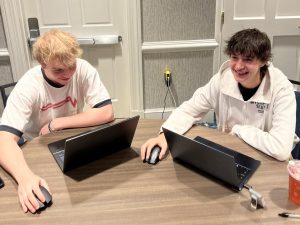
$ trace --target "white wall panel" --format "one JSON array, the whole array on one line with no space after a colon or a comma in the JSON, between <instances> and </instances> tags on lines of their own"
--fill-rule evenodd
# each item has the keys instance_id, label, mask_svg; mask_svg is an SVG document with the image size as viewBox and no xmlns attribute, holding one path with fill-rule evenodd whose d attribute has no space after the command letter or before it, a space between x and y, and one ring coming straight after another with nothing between
<instances>
[{"instance_id":1,"label":"white wall panel","mask_svg":"<svg viewBox=\"0 0 300 225\"><path fill-rule=\"evenodd\" d=\"M273 56L274 54L273 61L274 65L282 70L286 76L287 75L290 79L296 80L299 80L300 76L299 72L300 70L299 65L300 67L300 41L299 36L275 36L273 40Z\"/></svg>"},{"instance_id":2,"label":"white wall panel","mask_svg":"<svg viewBox=\"0 0 300 225\"><path fill-rule=\"evenodd\" d=\"M39 12L42 19L42 26L61 25L66 25L70 24L69 19L69 10L68 1L66 0L50 0L52 1L46 0L40 0L40 5L39 3L40 9L37 11ZM56 6L59 5L59 7Z\"/></svg>"},{"instance_id":3,"label":"white wall panel","mask_svg":"<svg viewBox=\"0 0 300 225\"><path fill-rule=\"evenodd\" d=\"M276 12L276 16L279 17L288 17L293 16L291 17L296 17L300 18L300 1L298 0L278 0L277 3Z\"/></svg>"},{"instance_id":4,"label":"white wall panel","mask_svg":"<svg viewBox=\"0 0 300 225\"><path fill-rule=\"evenodd\" d=\"M100 77L101 80L105 85L109 92L111 98L114 99L118 97L115 86L118 81L118 76L123 75L121 74L116 74L115 67L116 67L115 63L115 53L116 55L114 48L108 47L98 47L96 46L92 47L84 46L83 49L83 58L84 58L98 70ZM99 53L101 50L101 56Z\"/></svg>"},{"instance_id":5,"label":"white wall panel","mask_svg":"<svg viewBox=\"0 0 300 225\"><path fill-rule=\"evenodd\" d=\"M234 3L234 18L242 18L244 17L248 19L252 17L255 19L256 18L264 18L265 16L265 0L253 0L249 1L245 0L235 0Z\"/></svg>"},{"instance_id":6,"label":"white wall panel","mask_svg":"<svg viewBox=\"0 0 300 225\"><path fill-rule=\"evenodd\" d=\"M111 23L110 2L107 0L83 0L85 1L81 1L82 7L83 23L86 24L107 24Z\"/></svg>"}]
</instances>

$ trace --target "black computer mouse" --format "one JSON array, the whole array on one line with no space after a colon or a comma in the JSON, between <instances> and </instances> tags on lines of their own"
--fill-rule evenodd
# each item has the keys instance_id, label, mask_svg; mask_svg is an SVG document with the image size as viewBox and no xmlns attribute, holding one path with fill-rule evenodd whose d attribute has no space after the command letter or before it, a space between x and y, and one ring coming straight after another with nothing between
<instances>
[{"instance_id":1,"label":"black computer mouse","mask_svg":"<svg viewBox=\"0 0 300 225\"><path fill-rule=\"evenodd\" d=\"M40 186L40 189L43 194L45 198L45 202L41 202L35 194L35 196L37 200L39 205L39 209L38 209L39 211L44 209L50 206L51 206L52 202L52 197L50 193L49 193L47 189L42 186Z\"/></svg>"},{"instance_id":2,"label":"black computer mouse","mask_svg":"<svg viewBox=\"0 0 300 225\"><path fill-rule=\"evenodd\" d=\"M4 182L1 178L0 176L0 188L4 187Z\"/></svg>"},{"instance_id":3,"label":"black computer mouse","mask_svg":"<svg viewBox=\"0 0 300 225\"><path fill-rule=\"evenodd\" d=\"M161 148L160 147L156 145L157 146L155 146L152 148L150 156L148 160L145 161L149 164L153 164L154 165L159 161L159 157L161 150Z\"/></svg>"}]
</instances>

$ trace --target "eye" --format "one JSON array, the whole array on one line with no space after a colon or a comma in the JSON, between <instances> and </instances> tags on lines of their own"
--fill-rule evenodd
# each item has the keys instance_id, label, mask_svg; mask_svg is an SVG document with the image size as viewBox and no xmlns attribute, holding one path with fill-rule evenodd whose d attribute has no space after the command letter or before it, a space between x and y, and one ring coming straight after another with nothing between
<instances>
[{"instance_id":1,"label":"eye","mask_svg":"<svg viewBox=\"0 0 300 225\"><path fill-rule=\"evenodd\" d=\"M237 60L239 58L235 55L232 55L229 57L233 60Z\"/></svg>"},{"instance_id":2,"label":"eye","mask_svg":"<svg viewBox=\"0 0 300 225\"><path fill-rule=\"evenodd\" d=\"M55 73L59 73L63 72L63 69L58 69L54 70Z\"/></svg>"},{"instance_id":3,"label":"eye","mask_svg":"<svg viewBox=\"0 0 300 225\"><path fill-rule=\"evenodd\" d=\"M253 62L253 58L247 57L248 58L244 58L243 60L248 63L252 63Z\"/></svg>"},{"instance_id":4,"label":"eye","mask_svg":"<svg viewBox=\"0 0 300 225\"><path fill-rule=\"evenodd\" d=\"M64 70L62 69L55 69L53 70L52 70L54 74L60 74L64 72Z\"/></svg>"}]
</instances>

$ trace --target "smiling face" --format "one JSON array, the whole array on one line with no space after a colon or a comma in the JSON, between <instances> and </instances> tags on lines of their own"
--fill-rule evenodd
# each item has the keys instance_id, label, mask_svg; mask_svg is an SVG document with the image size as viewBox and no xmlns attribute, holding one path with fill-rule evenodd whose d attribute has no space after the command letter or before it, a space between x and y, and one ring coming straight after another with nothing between
<instances>
[{"instance_id":1,"label":"smiling face","mask_svg":"<svg viewBox=\"0 0 300 225\"><path fill-rule=\"evenodd\" d=\"M262 78L266 73L268 69L268 62L271 58L271 43L266 33L262 32L256 28L252 29L248 28L237 32L227 41L227 45L224 52L230 57L230 67L236 81L240 83L243 87L248 88L252 88L257 87L260 83Z\"/></svg>"},{"instance_id":2,"label":"smiling face","mask_svg":"<svg viewBox=\"0 0 300 225\"><path fill-rule=\"evenodd\" d=\"M65 65L58 60L57 59L55 60L51 60L46 64L42 64L42 68L44 71L48 79L55 83L62 85L66 85L70 80L74 74L76 69L76 62L74 59L74 64L71 64L73 65L69 67Z\"/></svg>"},{"instance_id":3,"label":"smiling face","mask_svg":"<svg viewBox=\"0 0 300 225\"><path fill-rule=\"evenodd\" d=\"M261 81L261 76L260 71L261 67L265 65L265 63L260 61L260 60L255 57L254 58L248 57L238 54L232 54L230 57L230 67L236 81L240 83L243 87L248 88L253 88L259 85Z\"/></svg>"}]
</instances>

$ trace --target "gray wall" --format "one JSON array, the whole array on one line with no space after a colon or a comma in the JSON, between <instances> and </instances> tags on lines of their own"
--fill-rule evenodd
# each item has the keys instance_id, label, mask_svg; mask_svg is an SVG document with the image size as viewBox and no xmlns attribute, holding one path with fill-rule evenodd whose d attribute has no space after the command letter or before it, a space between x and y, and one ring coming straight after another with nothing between
<instances>
[{"instance_id":1,"label":"gray wall","mask_svg":"<svg viewBox=\"0 0 300 225\"><path fill-rule=\"evenodd\" d=\"M9 58L9 57L4 56L6 57L0 57L0 85L8 83L11 83L13 80L10 61ZM0 49L4 49L7 50L7 46L5 36L5 32L4 30L2 17L1 8L0 9ZM3 104L1 99L0 104L0 117L1 117L3 110Z\"/></svg>"},{"instance_id":2,"label":"gray wall","mask_svg":"<svg viewBox=\"0 0 300 225\"><path fill-rule=\"evenodd\" d=\"M142 0L141 8L142 16L142 33L144 42L168 41L173 40L193 40L214 38L215 16L216 1L212 0Z\"/></svg>"},{"instance_id":3,"label":"gray wall","mask_svg":"<svg viewBox=\"0 0 300 225\"><path fill-rule=\"evenodd\" d=\"M172 83L171 88L178 105L190 98L197 88L204 85L213 76L213 50L205 50L201 51L170 52L158 53L143 53L143 71L144 93L144 109L156 109L164 107L164 99L167 89L164 83L163 73L167 68L171 70L172 74ZM216 5L216 1L210 0L141 0L142 40L144 42L176 41L210 39L214 39ZM166 107L173 107L172 99L168 94Z\"/></svg>"},{"instance_id":4,"label":"gray wall","mask_svg":"<svg viewBox=\"0 0 300 225\"><path fill-rule=\"evenodd\" d=\"M147 108L158 108L163 107L163 101L166 94L167 88L165 85L164 80L163 71L168 68L170 69L172 74L171 89L177 103L181 103L184 101L189 99L197 88L207 83L212 75L213 59L213 51L199 51L197 52L188 52L166 53L144 54L143 58L144 78L144 103ZM169 94L166 100L166 107L175 107Z\"/></svg>"}]
</instances>

